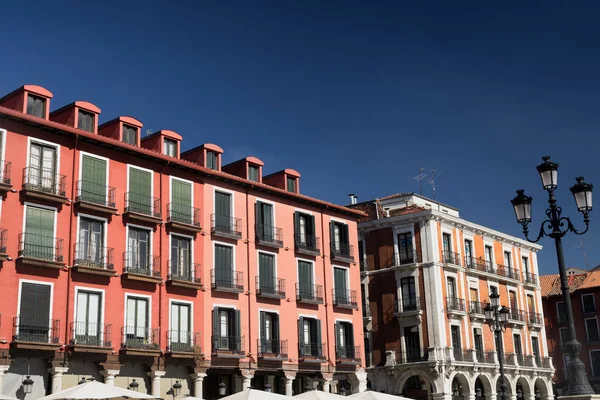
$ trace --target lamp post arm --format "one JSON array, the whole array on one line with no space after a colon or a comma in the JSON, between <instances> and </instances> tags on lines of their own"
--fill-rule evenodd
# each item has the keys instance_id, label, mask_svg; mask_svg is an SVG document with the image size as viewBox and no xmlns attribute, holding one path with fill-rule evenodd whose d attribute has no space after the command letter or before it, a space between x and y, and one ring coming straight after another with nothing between
<instances>
[{"instance_id":1,"label":"lamp post arm","mask_svg":"<svg viewBox=\"0 0 600 400\"><path fill-rule=\"evenodd\" d=\"M548 235L545 231L545 227L547 223L550 228L552 224L552 223L549 219L544 221L543 221L540 227L539 233L536 239L530 239L529 236L528 224L526 223L521 223L523 227L523 232L526 239L527 240L532 243L536 243L543 237Z\"/></svg>"},{"instance_id":2,"label":"lamp post arm","mask_svg":"<svg viewBox=\"0 0 600 400\"><path fill-rule=\"evenodd\" d=\"M567 231L570 231L578 235L582 235L586 233L588 231L589 227L589 219L587 215L585 215L584 218L585 225L585 229L581 232L576 229L569 218L567 217L562 217L560 221L561 226L565 226L564 225L566 221L567 227Z\"/></svg>"}]
</instances>

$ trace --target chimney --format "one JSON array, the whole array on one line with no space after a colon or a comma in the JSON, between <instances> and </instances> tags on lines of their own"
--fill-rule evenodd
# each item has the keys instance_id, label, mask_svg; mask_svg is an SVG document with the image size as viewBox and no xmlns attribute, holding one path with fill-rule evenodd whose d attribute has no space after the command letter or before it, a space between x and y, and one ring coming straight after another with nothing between
<instances>
[{"instance_id":1,"label":"chimney","mask_svg":"<svg viewBox=\"0 0 600 400\"><path fill-rule=\"evenodd\" d=\"M357 196L356 198L355 194L351 193L352 194L348 194L350 200L350 204L352 205L357 203Z\"/></svg>"}]
</instances>

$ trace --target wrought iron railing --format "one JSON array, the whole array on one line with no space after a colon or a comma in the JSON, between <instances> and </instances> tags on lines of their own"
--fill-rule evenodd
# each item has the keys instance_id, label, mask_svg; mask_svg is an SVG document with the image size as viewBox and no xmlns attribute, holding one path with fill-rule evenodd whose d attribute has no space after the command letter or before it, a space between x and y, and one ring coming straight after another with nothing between
<instances>
[{"instance_id":1,"label":"wrought iron railing","mask_svg":"<svg viewBox=\"0 0 600 400\"><path fill-rule=\"evenodd\" d=\"M526 313L523 311L515 308L511 308L510 310L509 308L509 320L523 322L527 321L526 320Z\"/></svg>"},{"instance_id":2,"label":"wrought iron railing","mask_svg":"<svg viewBox=\"0 0 600 400\"><path fill-rule=\"evenodd\" d=\"M458 253L450 251L444 251L443 254L443 263L448 264L452 264L460 266L461 264L461 257Z\"/></svg>"},{"instance_id":3,"label":"wrought iron railing","mask_svg":"<svg viewBox=\"0 0 600 400\"><path fill-rule=\"evenodd\" d=\"M505 353L504 356L504 361L506 365L515 365L515 361L517 361L517 355L514 353Z\"/></svg>"},{"instance_id":4,"label":"wrought iron railing","mask_svg":"<svg viewBox=\"0 0 600 400\"><path fill-rule=\"evenodd\" d=\"M312 235L296 233L294 236L295 246L296 250L301 250L311 252L316 252L316 253L320 252L320 238L316 236Z\"/></svg>"},{"instance_id":5,"label":"wrought iron railing","mask_svg":"<svg viewBox=\"0 0 600 400\"><path fill-rule=\"evenodd\" d=\"M245 356L245 336L227 336L213 335L212 338L213 354L225 355L240 356Z\"/></svg>"},{"instance_id":6,"label":"wrought iron railing","mask_svg":"<svg viewBox=\"0 0 600 400\"><path fill-rule=\"evenodd\" d=\"M12 163L8 161L6 161L0 160L0 183L7 185L11 185L11 175Z\"/></svg>"},{"instance_id":7,"label":"wrought iron railing","mask_svg":"<svg viewBox=\"0 0 600 400\"><path fill-rule=\"evenodd\" d=\"M167 330L167 352L179 352L194 353L201 354L201 348L200 333L181 330Z\"/></svg>"},{"instance_id":8,"label":"wrought iron railing","mask_svg":"<svg viewBox=\"0 0 600 400\"><path fill-rule=\"evenodd\" d=\"M112 248L90 243L76 243L74 246L74 264L78 266L88 267L92 268L114 270L114 249Z\"/></svg>"},{"instance_id":9,"label":"wrought iron railing","mask_svg":"<svg viewBox=\"0 0 600 400\"><path fill-rule=\"evenodd\" d=\"M148 350L160 350L159 342L160 332L160 328L151 328L135 326L124 326L122 329L122 343L121 347L125 349Z\"/></svg>"},{"instance_id":10,"label":"wrought iron railing","mask_svg":"<svg viewBox=\"0 0 600 400\"><path fill-rule=\"evenodd\" d=\"M168 264L168 280L174 280L187 282L201 284L201 265L188 262L175 261L169 260L167 264Z\"/></svg>"},{"instance_id":11,"label":"wrought iron railing","mask_svg":"<svg viewBox=\"0 0 600 400\"><path fill-rule=\"evenodd\" d=\"M144 194L140 194L132 192L126 192L125 195L125 212L140 214L145 215L156 218L161 218L161 207L160 198L149 196Z\"/></svg>"},{"instance_id":12,"label":"wrought iron railing","mask_svg":"<svg viewBox=\"0 0 600 400\"><path fill-rule=\"evenodd\" d=\"M397 300L399 301L394 302L394 313L401 313L412 312L421 310L421 303L419 297L409 297L401 299L403 301Z\"/></svg>"},{"instance_id":13,"label":"wrought iron railing","mask_svg":"<svg viewBox=\"0 0 600 400\"><path fill-rule=\"evenodd\" d=\"M116 206L116 188L83 180L79 180L76 184L76 201L81 201L96 204L103 206L115 208Z\"/></svg>"},{"instance_id":14,"label":"wrought iron railing","mask_svg":"<svg viewBox=\"0 0 600 400\"><path fill-rule=\"evenodd\" d=\"M297 301L306 302L323 302L323 286L316 284L313 285L296 283L296 295Z\"/></svg>"},{"instance_id":15,"label":"wrought iron railing","mask_svg":"<svg viewBox=\"0 0 600 400\"><path fill-rule=\"evenodd\" d=\"M465 362L469 362L473 360L472 355L472 351L474 350L469 349L453 348L453 352L454 360L456 361Z\"/></svg>"},{"instance_id":16,"label":"wrought iron railing","mask_svg":"<svg viewBox=\"0 0 600 400\"><path fill-rule=\"evenodd\" d=\"M108 324L101 324L96 322L74 321L70 325L70 334L69 343L72 345L105 347L109 348L112 347L112 340L111 336L112 332L112 325Z\"/></svg>"},{"instance_id":17,"label":"wrought iron railing","mask_svg":"<svg viewBox=\"0 0 600 400\"><path fill-rule=\"evenodd\" d=\"M264 243L273 244L279 246L283 246L283 229L274 226L262 224L256 224L255 229L256 241L259 243Z\"/></svg>"},{"instance_id":18,"label":"wrought iron railing","mask_svg":"<svg viewBox=\"0 0 600 400\"><path fill-rule=\"evenodd\" d=\"M336 306L341 306L357 308L358 307L357 298L357 290L342 290L333 288L332 291L333 304Z\"/></svg>"},{"instance_id":19,"label":"wrought iron railing","mask_svg":"<svg viewBox=\"0 0 600 400\"><path fill-rule=\"evenodd\" d=\"M6 254L7 252L8 231L7 229L0 229L0 254Z\"/></svg>"},{"instance_id":20,"label":"wrought iron railing","mask_svg":"<svg viewBox=\"0 0 600 400\"><path fill-rule=\"evenodd\" d=\"M285 279L279 278L273 278L269 280L265 278L260 279L260 277L256 275L255 279L256 291L257 295L276 297L285 297Z\"/></svg>"},{"instance_id":21,"label":"wrought iron railing","mask_svg":"<svg viewBox=\"0 0 600 400\"><path fill-rule=\"evenodd\" d=\"M394 252L389 252L388 254L384 255L379 254L379 261L380 268L387 268L397 266L402 266L409 265L422 262L420 254L416 251L412 251L404 250L406 251Z\"/></svg>"},{"instance_id":22,"label":"wrought iron railing","mask_svg":"<svg viewBox=\"0 0 600 400\"><path fill-rule=\"evenodd\" d=\"M331 249L332 257L337 258L341 258L353 260L354 258L354 248L352 244L339 242L331 242Z\"/></svg>"},{"instance_id":23,"label":"wrought iron railing","mask_svg":"<svg viewBox=\"0 0 600 400\"><path fill-rule=\"evenodd\" d=\"M528 312L528 320L529 324L540 325L542 324L542 315L539 313L530 312L529 314Z\"/></svg>"},{"instance_id":24,"label":"wrought iron railing","mask_svg":"<svg viewBox=\"0 0 600 400\"><path fill-rule=\"evenodd\" d=\"M511 279L518 279L518 276L515 269L511 267L500 264L496 264L496 267L495 274L504 277Z\"/></svg>"},{"instance_id":25,"label":"wrought iron railing","mask_svg":"<svg viewBox=\"0 0 600 400\"><path fill-rule=\"evenodd\" d=\"M452 311L465 312L465 300L461 298L453 297L447 297L446 301L447 307L447 311Z\"/></svg>"},{"instance_id":26,"label":"wrought iron railing","mask_svg":"<svg viewBox=\"0 0 600 400\"><path fill-rule=\"evenodd\" d=\"M528 273L524 273L524 280L526 283L533 284L537 284L537 276L536 274Z\"/></svg>"},{"instance_id":27,"label":"wrought iron railing","mask_svg":"<svg viewBox=\"0 0 600 400\"><path fill-rule=\"evenodd\" d=\"M160 277L160 256L150 257L149 255L139 254L139 252L133 251L123 252L123 273L126 273L138 275L144 275L154 277Z\"/></svg>"},{"instance_id":28,"label":"wrought iron railing","mask_svg":"<svg viewBox=\"0 0 600 400\"><path fill-rule=\"evenodd\" d=\"M29 317L18 316L13 318L13 341L17 341L35 343L48 343L55 344L59 343L60 329L60 319L54 319L51 320L47 318Z\"/></svg>"},{"instance_id":29,"label":"wrought iron railing","mask_svg":"<svg viewBox=\"0 0 600 400\"><path fill-rule=\"evenodd\" d=\"M244 276L242 271L233 271L229 269L222 271L218 269L211 269L211 286L213 290L217 290L236 291L241 292L244 288Z\"/></svg>"},{"instance_id":30,"label":"wrought iron railing","mask_svg":"<svg viewBox=\"0 0 600 400\"><path fill-rule=\"evenodd\" d=\"M474 301L470 301L469 304L469 312L472 314L478 314L483 315L488 304L484 302Z\"/></svg>"},{"instance_id":31,"label":"wrought iron railing","mask_svg":"<svg viewBox=\"0 0 600 400\"><path fill-rule=\"evenodd\" d=\"M323 349L326 345L326 343L322 343L312 342L308 343L300 342L299 345L299 352L300 356L306 356L323 357Z\"/></svg>"},{"instance_id":32,"label":"wrought iron railing","mask_svg":"<svg viewBox=\"0 0 600 400\"><path fill-rule=\"evenodd\" d=\"M23 189L28 190L62 196L66 196L66 175L58 174L51 170L47 170L34 167L27 167L23 169Z\"/></svg>"},{"instance_id":33,"label":"wrought iron railing","mask_svg":"<svg viewBox=\"0 0 600 400\"><path fill-rule=\"evenodd\" d=\"M240 218L237 218L226 215L212 214L211 217L211 232L217 234L224 234L234 236L241 237L242 233L242 222Z\"/></svg>"},{"instance_id":34,"label":"wrought iron railing","mask_svg":"<svg viewBox=\"0 0 600 400\"><path fill-rule=\"evenodd\" d=\"M188 204L181 204L172 202L167 204L167 222L174 222L189 225L200 228L201 213L199 208L192 207Z\"/></svg>"},{"instance_id":35,"label":"wrought iron railing","mask_svg":"<svg viewBox=\"0 0 600 400\"><path fill-rule=\"evenodd\" d=\"M19 234L19 257L36 259L55 262L63 262L63 239L40 235L25 232Z\"/></svg>"},{"instance_id":36,"label":"wrought iron railing","mask_svg":"<svg viewBox=\"0 0 600 400\"><path fill-rule=\"evenodd\" d=\"M336 359L348 359L354 361L360 361L361 357L361 346L342 346L340 347L336 346Z\"/></svg>"},{"instance_id":37,"label":"wrought iron railing","mask_svg":"<svg viewBox=\"0 0 600 400\"><path fill-rule=\"evenodd\" d=\"M429 356L428 349L421 348L415 347L408 347L405 352L400 351L396 351L396 362L399 364L409 363L424 362L428 361Z\"/></svg>"},{"instance_id":38,"label":"wrought iron railing","mask_svg":"<svg viewBox=\"0 0 600 400\"><path fill-rule=\"evenodd\" d=\"M260 358L267 357L288 358L288 340L277 340L257 339L258 357Z\"/></svg>"}]
</instances>

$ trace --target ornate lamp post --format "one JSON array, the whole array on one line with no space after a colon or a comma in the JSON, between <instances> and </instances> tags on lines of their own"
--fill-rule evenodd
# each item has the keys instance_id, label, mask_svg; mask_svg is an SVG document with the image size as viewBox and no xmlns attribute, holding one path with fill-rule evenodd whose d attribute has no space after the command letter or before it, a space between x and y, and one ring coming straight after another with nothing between
<instances>
[{"instance_id":1,"label":"ornate lamp post","mask_svg":"<svg viewBox=\"0 0 600 400\"><path fill-rule=\"evenodd\" d=\"M531 221L531 211L532 197L526 196L523 190L518 190L515 198L511 200L518 223L522 225L524 234L527 240L534 243L539 241L544 235L554 239L558 261L563 299L565 305L568 330L569 334L569 340L566 346L569 352L569 362L567 366L568 384L567 392L570 396L595 394L588 381L585 371L585 366L580 359L581 344L577 341L575 327L573 321L572 309L562 245L562 237L569 232L581 235L587 232L589 227L589 213L592 209L592 185L585 182L583 177L577 177L575 185L570 188L575 200L578 211L582 213L585 229L580 232L574 227L569 218L562 216L562 208L556 204L556 199L554 193L557 187L557 176L558 164L550 160L550 156L545 156L542 163L536 167L542 181L543 188L548 192L548 200L549 206L546 212L547 219L541 223L540 230L537 238L533 240L528 237L529 232L528 225Z\"/></svg>"},{"instance_id":2,"label":"ornate lamp post","mask_svg":"<svg viewBox=\"0 0 600 400\"><path fill-rule=\"evenodd\" d=\"M498 358L500 369L500 400L508 400L507 391L507 386L505 382L504 354L503 339L502 335L506 330L507 322L508 324L509 311L506 307L500 306L499 295L496 290L490 294L490 304L487 305L484 310L486 319L490 329L498 339Z\"/></svg>"}]
</instances>

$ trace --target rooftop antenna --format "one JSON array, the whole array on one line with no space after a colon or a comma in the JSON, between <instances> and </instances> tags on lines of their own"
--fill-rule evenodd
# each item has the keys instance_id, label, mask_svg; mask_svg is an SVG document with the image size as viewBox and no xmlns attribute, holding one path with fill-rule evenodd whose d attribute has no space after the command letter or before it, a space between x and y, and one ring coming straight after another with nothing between
<instances>
[{"instance_id":1,"label":"rooftop antenna","mask_svg":"<svg viewBox=\"0 0 600 400\"><path fill-rule=\"evenodd\" d=\"M428 174L424 173L425 169L425 167L421 167L420 169L419 167L419 175L415 176L414 179L418 181L420 190L419 193L421 196L423 195L422 180L426 178Z\"/></svg>"},{"instance_id":2,"label":"rooftop antenna","mask_svg":"<svg viewBox=\"0 0 600 400\"><path fill-rule=\"evenodd\" d=\"M584 260L584 265L585 263L586 270L589 270L589 267L587 258L587 254L586 254L583 240L581 240L579 246L575 246L574 248L581 248Z\"/></svg>"},{"instance_id":3,"label":"rooftop antenna","mask_svg":"<svg viewBox=\"0 0 600 400\"><path fill-rule=\"evenodd\" d=\"M150 136L153 132L151 129L147 129L146 132L146 136Z\"/></svg>"},{"instance_id":4,"label":"rooftop antenna","mask_svg":"<svg viewBox=\"0 0 600 400\"><path fill-rule=\"evenodd\" d=\"M441 175L441 172L436 172L436 170L432 169L431 172L429 180L428 178L428 183L431 185L433 193L433 200L437 199L436 198L435 180Z\"/></svg>"}]
</instances>

